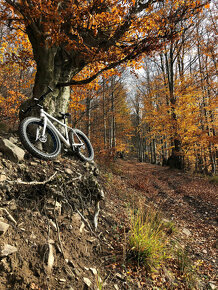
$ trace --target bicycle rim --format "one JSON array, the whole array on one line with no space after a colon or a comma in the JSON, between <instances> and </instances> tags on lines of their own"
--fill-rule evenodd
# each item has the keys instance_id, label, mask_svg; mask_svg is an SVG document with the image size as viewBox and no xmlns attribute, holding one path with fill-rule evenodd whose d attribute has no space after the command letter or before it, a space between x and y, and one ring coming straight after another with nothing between
<instances>
[{"instance_id":1,"label":"bicycle rim","mask_svg":"<svg viewBox=\"0 0 218 290\"><path fill-rule=\"evenodd\" d=\"M94 157L94 152L91 144L89 140L84 133L77 129L75 130L76 134L72 134L71 138L72 138L73 143L83 143L83 145L75 146L74 150L76 153L80 158L81 159L85 161L92 161Z\"/></svg>"},{"instance_id":2,"label":"bicycle rim","mask_svg":"<svg viewBox=\"0 0 218 290\"><path fill-rule=\"evenodd\" d=\"M48 126L46 128L45 134L42 138L42 134L43 128L44 126L42 122L35 121L31 121L26 124L25 133L25 137L26 141L30 147L29 149L31 148L33 152L30 153L35 153L39 155L39 157L51 157L55 156L59 153L59 149L58 138Z\"/></svg>"}]
</instances>

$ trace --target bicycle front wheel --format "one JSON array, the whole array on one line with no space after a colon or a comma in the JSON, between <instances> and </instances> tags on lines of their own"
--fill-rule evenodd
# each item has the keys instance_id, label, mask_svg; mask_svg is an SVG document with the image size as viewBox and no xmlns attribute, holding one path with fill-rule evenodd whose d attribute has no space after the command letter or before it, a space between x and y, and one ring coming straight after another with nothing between
<instances>
[{"instance_id":1,"label":"bicycle front wheel","mask_svg":"<svg viewBox=\"0 0 218 290\"><path fill-rule=\"evenodd\" d=\"M78 156L81 160L86 161L92 161L94 158L94 151L90 141L89 140L85 134L81 131L77 129L74 129L69 132L69 136L72 149Z\"/></svg>"},{"instance_id":2,"label":"bicycle front wheel","mask_svg":"<svg viewBox=\"0 0 218 290\"><path fill-rule=\"evenodd\" d=\"M42 136L44 125L41 119L33 117L26 117L21 123L19 127L19 133L21 141L26 150L30 152L34 156L41 159L47 160L51 160L57 157L61 150L61 143L59 138L52 128L48 124L46 127L45 134Z\"/></svg>"}]
</instances>

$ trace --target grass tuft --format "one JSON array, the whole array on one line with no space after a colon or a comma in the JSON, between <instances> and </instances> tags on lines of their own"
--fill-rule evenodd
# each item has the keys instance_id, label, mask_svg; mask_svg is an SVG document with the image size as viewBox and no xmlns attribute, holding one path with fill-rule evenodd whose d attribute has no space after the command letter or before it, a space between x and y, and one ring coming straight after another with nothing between
<instances>
[{"instance_id":1,"label":"grass tuft","mask_svg":"<svg viewBox=\"0 0 218 290\"><path fill-rule=\"evenodd\" d=\"M137 259L138 264L145 266L148 271L159 268L159 267L166 258L166 248L168 240L168 236L163 222L157 210L151 207L146 208L148 209L140 209L136 212L132 211L131 216L131 223L129 239L129 246L130 248L128 256Z\"/></svg>"},{"instance_id":2,"label":"grass tuft","mask_svg":"<svg viewBox=\"0 0 218 290\"><path fill-rule=\"evenodd\" d=\"M218 181L218 175L213 175L215 176L209 177L209 182L214 183L216 183L217 185Z\"/></svg>"}]
</instances>

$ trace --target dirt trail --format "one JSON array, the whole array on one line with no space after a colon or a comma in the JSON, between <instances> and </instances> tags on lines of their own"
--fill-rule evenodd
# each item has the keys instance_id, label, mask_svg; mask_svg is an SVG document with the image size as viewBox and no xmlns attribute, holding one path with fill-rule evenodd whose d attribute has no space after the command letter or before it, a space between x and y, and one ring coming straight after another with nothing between
<instances>
[{"instance_id":1,"label":"dirt trail","mask_svg":"<svg viewBox=\"0 0 218 290\"><path fill-rule=\"evenodd\" d=\"M193 255L203 260L208 263L209 269L215 273L217 263L216 256L216 250L218 246L217 241L217 225L218 219L217 215L218 201L218 187L214 183L210 183L206 178L194 176L188 173L184 173L178 170L172 170L168 168L149 164L126 161L120 161L120 166L122 169L122 174L126 179L126 183L137 190L138 194L145 195L148 199L158 205L167 217L174 220L179 227L190 231L190 237L188 233L190 244L189 245Z\"/></svg>"},{"instance_id":2,"label":"dirt trail","mask_svg":"<svg viewBox=\"0 0 218 290\"><path fill-rule=\"evenodd\" d=\"M132 161L119 160L114 164L110 164L113 168L111 172L108 168L98 176L98 180L105 189L105 200L101 201L98 230L94 232L92 222L94 211L92 206L84 210L84 220L66 204L67 193L63 186L65 183L69 188L69 197L72 198L72 189L77 186L62 181L60 177L81 182L78 178L78 173L84 177L92 174L86 164L64 159L51 163L34 160L27 160L22 164L16 164L2 159L0 169L10 181L20 179L28 181L46 179L56 171L58 172L58 194L49 191L51 183L37 189L34 187L10 186L2 184L0 188L1 207L6 209L18 221L16 226L2 213L2 221L7 222L10 226L6 233L0 238L0 249L3 244L16 245L17 252L6 257L0 258L0 289L87 289L87 278L92 283L90 289L132 289L211 289L210 282L215 286L216 280L216 255L217 245L216 236L217 218L216 214L217 202L217 185L211 183L204 178L196 177L174 170L158 166ZM201 277L206 277L202 288L187 288L183 279L173 265L166 265L174 278L171 282L162 268L154 278L141 267L129 263L126 254L128 250L128 235L130 227L129 210L137 206L139 200L146 204L152 202L164 213L165 217L173 221L179 230L181 240L181 244L188 247L190 255L194 261L201 260ZM52 244L54 252L54 263L52 275L47 275L45 258L46 246L49 240ZM57 220L50 211L52 201L59 201L62 207L61 214L57 214ZM81 192L85 193L85 185L89 186L86 192L90 194L90 185L89 181L81 183ZM59 234L54 225L50 226L49 219L56 221L60 231ZM62 243L63 251L59 248ZM72 204L76 205L76 198ZM64 200L61 193L65 194ZM87 220L91 228L86 224Z\"/></svg>"},{"instance_id":3,"label":"dirt trail","mask_svg":"<svg viewBox=\"0 0 218 290\"><path fill-rule=\"evenodd\" d=\"M142 269L136 269L131 278L132 287L128 288L124 282L121 289L154 289L154 287L163 287L157 289L215 289L217 281L217 250L218 246L217 241L217 222L218 186L205 178L193 175L177 170L172 170L166 167L131 161L118 160L112 171L114 175L106 177L109 179L106 197L100 220L100 229L104 231L105 239L113 248L110 255L108 249L101 256L102 265L106 269L110 269L111 276L115 277L117 272L122 274L126 272L119 266L123 263L123 244L125 244L123 231L128 232L129 220L128 212L130 208L137 207L139 201L144 204L148 204L152 203L163 213L165 218L173 222L176 226L178 233L177 237L181 246L186 248L193 263L200 261L200 265L198 269L200 285L195 288L187 286L182 277L176 277L176 282L178 286L170 286L163 281L165 273L161 270L158 277L155 281L150 277L145 278L146 276ZM174 265L169 265L169 270L173 270ZM132 271L131 267L125 270L127 272ZM116 263L112 259L116 255ZM157 281L162 281L159 285Z\"/></svg>"}]
</instances>

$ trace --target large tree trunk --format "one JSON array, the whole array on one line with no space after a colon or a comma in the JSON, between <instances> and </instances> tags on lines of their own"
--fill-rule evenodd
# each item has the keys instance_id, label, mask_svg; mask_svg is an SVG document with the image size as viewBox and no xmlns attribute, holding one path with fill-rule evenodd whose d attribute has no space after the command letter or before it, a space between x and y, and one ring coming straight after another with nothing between
<instances>
[{"instance_id":1,"label":"large tree trunk","mask_svg":"<svg viewBox=\"0 0 218 290\"><path fill-rule=\"evenodd\" d=\"M76 54L74 58L69 58L69 55L67 55L65 50L60 47L50 46L46 41L42 39L34 33L30 26L28 27L27 32L31 43L33 48L34 60L35 58L37 69L33 91L33 95L31 99L26 102L22 104L22 110L29 106L32 102L34 98L39 98L43 94L48 91L48 86L53 89L53 92L49 93L44 100L43 104L48 112L55 115L59 112L67 112L70 96L70 87L58 87L58 83L65 83L70 81L74 75L75 75L84 67L84 62L80 60L80 55L76 56ZM20 116L21 120L24 116L21 112Z\"/></svg>"}]
</instances>

